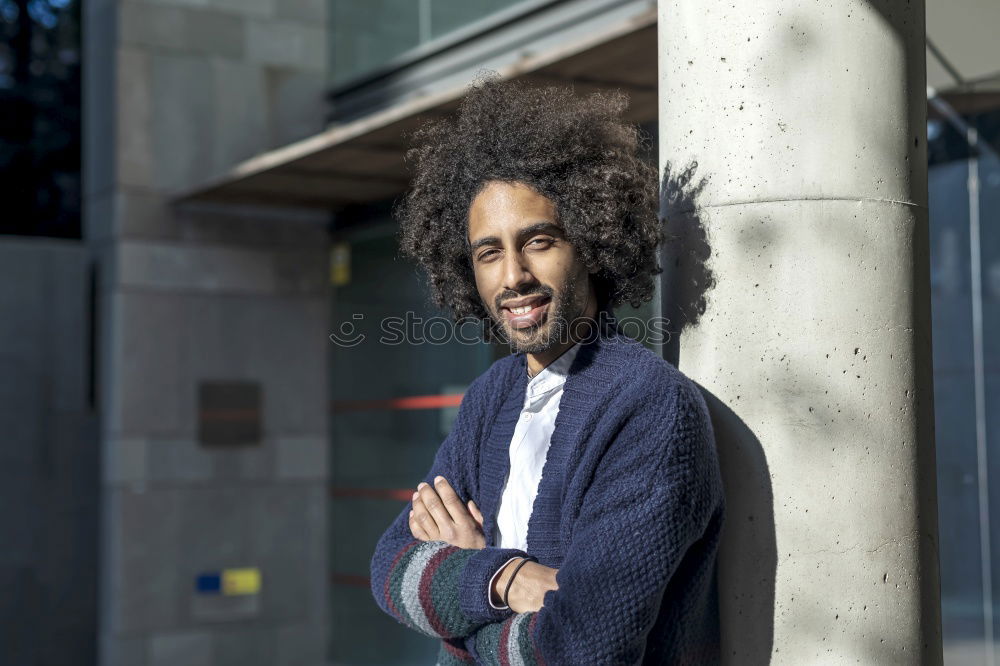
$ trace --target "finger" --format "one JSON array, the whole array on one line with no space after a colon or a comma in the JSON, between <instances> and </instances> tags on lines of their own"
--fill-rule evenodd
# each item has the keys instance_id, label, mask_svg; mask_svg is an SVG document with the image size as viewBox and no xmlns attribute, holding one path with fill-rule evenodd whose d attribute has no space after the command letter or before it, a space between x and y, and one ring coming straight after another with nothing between
<instances>
[{"instance_id":1,"label":"finger","mask_svg":"<svg viewBox=\"0 0 1000 666\"><path fill-rule=\"evenodd\" d=\"M419 494L415 492L413 502L414 520L421 528L429 540L438 540L440 536L440 530L434 519L428 511Z\"/></svg>"},{"instance_id":2,"label":"finger","mask_svg":"<svg viewBox=\"0 0 1000 666\"><path fill-rule=\"evenodd\" d=\"M454 531L454 527L452 519L436 490L429 484L423 483L418 486L418 491L421 499L429 514L433 519L435 523L439 534L446 540L451 537Z\"/></svg>"},{"instance_id":3,"label":"finger","mask_svg":"<svg viewBox=\"0 0 1000 666\"><path fill-rule=\"evenodd\" d=\"M481 529L483 528L484 518L481 512L473 500L469 500L468 505L469 510L474 519Z\"/></svg>"},{"instance_id":4,"label":"finger","mask_svg":"<svg viewBox=\"0 0 1000 666\"><path fill-rule=\"evenodd\" d=\"M431 540L419 522L415 517L415 512L411 510L409 516L409 527L413 536L420 541L429 541Z\"/></svg>"},{"instance_id":5,"label":"finger","mask_svg":"<svg viewBox=\"0 0 1000 666\"><path fill-rule=\"evenodd\" d=\"M468 524L472 516L467 508L444 477L438 476L434 480L437 492L444 506L448 512L453 522L457 524Z\"/></svg>"}]
</instances>

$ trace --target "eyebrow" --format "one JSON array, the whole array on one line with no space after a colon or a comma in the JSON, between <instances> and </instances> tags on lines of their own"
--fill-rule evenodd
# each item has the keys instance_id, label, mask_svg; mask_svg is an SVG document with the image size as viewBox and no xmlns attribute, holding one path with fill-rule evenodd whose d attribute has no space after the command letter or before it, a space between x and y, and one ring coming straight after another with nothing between
<instances>
[{"instance_id":1,"label":"eyebrow","mask_svg":"<svg viewBox=\"0 0 1000 666\"><path fill-rule=\"evenodd\" d=\"M522 240L527 237L540 233L547 233L560 236L563 234L563 229L554 223L549 221L535 223L520 230L517 234L517 239ZM477 240L469 245L469 252L474 252L481 247L488 245L496 245L501 243L500 239L495 236L489 236Z\"/></svg>"}]
</instances>

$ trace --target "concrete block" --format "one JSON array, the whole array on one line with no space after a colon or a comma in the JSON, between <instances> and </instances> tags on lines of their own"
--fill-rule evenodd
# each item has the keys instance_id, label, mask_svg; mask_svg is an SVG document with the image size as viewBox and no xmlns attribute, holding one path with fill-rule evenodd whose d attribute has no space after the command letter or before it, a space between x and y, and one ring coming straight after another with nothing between
<instances>
[{"instance_id":1,"label":"concrete block","mask_svg":"<svg viewBox=\"0 0 1000 666\"><path fill-rule=\"evenodd\" d=\"M168 439L152 438L147 441L146 462L146 478L152 482L172 482L187 483L208 481L212 478L213 470L212 453L199 445L193 438Z\"/></svg>"},{"instance_id":2,"label":"concrete block","mask_svg":"<svg viewBox=\"0 0 1000 666\"><path fill-rule=\"evenodd\" d=\"M325 363L328 342L327 319L327 302L323 299L286 297L282 299L262 300L258 307L247 313L247 330L255 333L247 339L250 350L250 358L254 359L254 371L264 380L264 428L269 435L312 433L327 433L328 390Z\"/></svg>"},{"instance_id":3,"label":"concrete block","mask_svg":"<svg viewBox=\"0 0 1000 666\"><path fill-rule=\"evenodd\" d=\"M165 240L174 239L178 236L177 219L169 205L169 199L163 194L151 189L121 185L114 193L114 214L118 232L122 237L130 239L160 239Z\"/></svg>"},{"instance_id":4,"label":"concrete block","mask_svg":"<svg viewBox=\"0 0 1000 666\"><path fill-rule=\"evenodd\" d=\"M328 15L327 6L327 0L282 0L276 4L275 16L280 19L286 19L314 25L325 24Z\"/></svg>"},{"instance_id":5,"label":"concrete block","mask_svg":"<svg viewBox=\"0 0 1000 666\"><path fill-rule=\"evenodd\" d=\"M182 664L186 666L213 666L213 635L208 632L187 632L183 633L170 633L153 635L150 639L149 660L150 666L177 666Z\"/></svg>"},{"instance_id":6,"label":"concrete block","mask_svg":"<svg viewBox=\"0 0 1000 666\"><path fill-rule=\"evenodd\" d=\"M326 657L326 640L327 628L325 624L313 623L289 624L281 626L275 631L275 666L312 666L325 663Z\"/></svg>"},{"instance_id":7,"label":"concrete block","mask_svg":"<svg viewBox=\"0 0 1000 666\"><path fill-rule=\"evenodd\" d=\"M125 438L117 437L112 434L105 436L102 442L103 446L102 473L104 483L111 484L127 483L132 484L140 484L146 482L147 476L148 442L143 438Z\"/></svg>"},{"instance_id":8,"label":"concrete block","mask_svg":"<svg viewBox=\"0 0 1000 666\"><path fill-rule=\"evenodd\" d=\"M186 189L203 182L211 176L215 90L210 68L206 68L204 57L158 53L150 56L152 73L152 129L154 161L153 183L157 188L173 191Z\"/></svg>"},{"instance_id":9,"label":"concrete block","mask_svg":"<svg viewBox=\"0 0 1000 666\"><path fill-rule=\"evenodd\" d=\"M292 69L284 67L267 67L266 72L268 107L271 118L270 126L272 133L269 139L269 147L277 148L292 142L306 138L322 131L325 127L326 104L324 98L327 85L327 80L324 72L312 70L306 71Z\"/></svg>"},{"instance_id":10,"label":"concrete block","mask_svg":"<svg viewBox=\"0 0 1000 666\"><path fill-rule=\"evenodd\" d=\"M116 180L122 184L137 186L148 186L152 181L154 154L151 122L152 118L149 56L141 50L123 47L117 50L117 69L116 112L114 116L116 120ZM124 9L135 5L124 4L122 16L131 14ZM148 20L136 18L143 24Z\"/></svg>"},{"instance_id":11,"label":"concrete block","mask_svg":"<svg viewBox=\"0 0 1000 666\"><path fill-rule=\"evenodd\" d=\"M181 500L186 491L170 488L137 491L127 488L111 488L105 490L109 502L106 525L110 528L108 542L103 550L105 561L101 571L107 572L106 586L109 605L106 615L102 617L102 625L112 632L135 634L169 631L177 626L180 620L179 609L193 582L180 578L178 563L186 545L181 539Z\"/></svg>"},{"instance_id":12,"label":"concrete block","mask_svg":"<svg viewBox=\"0 0 1000 666\"><path fill-rule=\"evenodd\" d=\"M215 83L214 96L214 172L219 173L227 171L241 161L260 153L265 149L267 137L267 108L264 91L264 75L261 66L214 58L211 63Z\"/></svg>"},{"instance_id":13,"label":"concrete block","mask_svg":"<svg viewBox=\"0 0 1000 666\"><path fill-rule=\"evenodd\" d=\"M263 619L272 622L292 623L297 622L318 621L325 616L327 592L326 530L325 521L327 500L325 484L318 483L302 484L284 484L261 486L252 499L252 529L251 535L253 560L264 570L265 582Z\"/></svg>"},{"instance_id":14,"label":"concrete block","mask_svg":"<svg viewBox=\"0 0 1000 666\"><path fill-rule=\"evenodd\" d=\"M187 290L201 292L235 292L270 294L275 292L274 268L271 253L263 251L200 246L175 243L133 242L122 242L119 247L119 279L122 286L176 291Z\"/></svg>"},{"instance_id":15,"label":"concrete block","mask_svg":"<svg viewBox=\"0 0 1000 666\"><path fill-rule=\"evenodd\" d=\"M243 21L240 16L197 8L192 8L146 3L122 2L120 12L120 31L122 43L141 49L158 49L205 56L215 55L230 58L242 58L245 39Z\"/></svg>"},{"instance_id":16,"label":"concrete block","mask_svg":"<svg viewBox=\"0 0 1000 666\"><path fill-rule=\"evenodd\" d=\"M230 567L257 566L257 562L252 560L250 547L252 526L253 498L257 493L246 487L229 484L225 486L194 486L184 489L178 500L181 523L178 537L183 546L183 553L179 561L184 597L191 596L195 577L201 572Z\"/></svg>"},{"instance_id":17,"label":"concrete block","mask_svg":"<svg viewBox=\"0 0 1000 666\"><path fill-rule=\"evenodd\" d=\"M113 350L112 377L117 387L112 397L111 430L129 435L146 436L160 434L175 436L181 432L193 433L195 425L194 389L184 351L184 327L187 321L186 298L172 293L134 290L113 295L117 308L115 326L120 345Z\"/></svg>"},{"instance_id":18,"label":"concrete block","mask_svg":"<svg viewBox=\"0 0 1000 666\"><path fill-rule=\"evenodd\" d=\"M148 666L148 639L144 637L127 637L105 633L100 638L98 652L98 663L102 666Z\"/></svg>"},{"instance_id":19,"label":"concrete block","mask_svg":"<svg viewBox=\"0 0 1000 666\"><path fill-rule=\"evenodd\" d=\"M253 626L241 628L234 627L219 631L214 633L213 666L274 666L276 646L274 629L264 626ZM315 663L322 664L322 660Z\"/></svg>"},{"instance_id":20,"label":"concrete block","mask_svg":"<svg viewBox=\"0 0 1000 666\"><path fill-rule=\"evenodd\" d=\"M245 53L249 61L268 65L285 66L317 71L324 71L326 64L326 45L329 31L324 26L306 25L287 21L263 20L250 19L247 24Z\"/></svg>"},{"instance_id":21,"label":"concrete block","mask_svg":"<svg viewBox=\"0 0 1000 666\"><path fill-rule=\"evenodd\" d=\"M276 11L276 6L283 4L286 0L207 0L208 4L213 7L233 13L237 13L242 16L249 16L265 18L274 16Z\"/></svg>"},{"instance_id":22,"label":"concrete block","mask_svg":"<svg viewBox=\"0 0 1000 666\"><path fill-rule=\"evenodd\" d=\"M233 481L238 480L272 480L275 476L276 456L273 442L266 439L258 446L238 447L230 449L221 448L211 452L213 463L213 473L216 479Z\"/></svg>"},{"instance_id":23,"label":"concrete block","mask_svg":"<svg viewBox=\"0 0 1000 666\"><path fill-rule=\"evenodd\" d=\"M329 256L327 244L318 247L300 250L296 249L274 252L274 272L277 290L282 293L322 295L326 295L329 285Z\"/></svg>"},{"instance_id":24,"label":"concrete block","mask_svg":"<svg viewBox=\"0 0 1000 666\"><path fill-rule=\"evenodd\" d=\"M328 472L328 453L330 444L326 437L279 437L275 443L277 454L277 476L280 480L303 479L321 480L327 478Z\"/></svg>"}]
</instances>

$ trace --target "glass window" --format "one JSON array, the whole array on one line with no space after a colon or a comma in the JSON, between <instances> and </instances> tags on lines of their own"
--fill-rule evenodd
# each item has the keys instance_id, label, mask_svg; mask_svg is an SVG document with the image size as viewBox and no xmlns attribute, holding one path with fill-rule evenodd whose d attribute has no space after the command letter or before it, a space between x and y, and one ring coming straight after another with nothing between
<instances>
[{"instance_id":1,"label":"glass window","mask_svg":"<svg viewBox=\"0 0 1000 666\"><path fill-rule=\"evenodd\" d=\"M361 2L354 0L331 0L331 58L330 83L337 85L372 72L410 50L433 41L515 5L522 4L526 0L368 0Z\"/></svg>"},{"instance_id":2,"label":"glass window","mask_svg":"<svg viewBox=\"0 0 1000 666\"><path fill-rule=\"evenodd\" d=\"M1000 404L1000 224L1000 161L996 155L1000 146L1000 108L985 110L977 103L977 113L962 114L960 107L950 121L932 105L928 127L929 153L929 185L935 415L937 452L942 610L946 663L987 663L986 651L993 650L989 635L1000 636L1000 614L995 610L1000 591L1000 528L1000 490L993 492L994 481L1000 478L1000 435L1000 414L993 406ZM968 128L979 134L970 145Z\"/></svg>"},{"instance_id":3,"label":"glass window","mask_svg":"<svg viewBox=\"0 0 1000 666\"><path fill-rule=\"evenodd\" d=\"M377 540L402 509L413 489L426 473L439 446L449 432L463 393L470 382L485 371L498 355L490 345L475 341L475 329L461 329L466 342L449 339L450 319L430 307L425 284L411 263L396 259L397 245L391 228L384 232L346 239L334 244L332 330L342 338L331 349L331 492L329 517L331 584L331 662L339 664L433 664L440 644L395 622L374 604L368 584L369 565Z\"/></svg>"}]
</instances>

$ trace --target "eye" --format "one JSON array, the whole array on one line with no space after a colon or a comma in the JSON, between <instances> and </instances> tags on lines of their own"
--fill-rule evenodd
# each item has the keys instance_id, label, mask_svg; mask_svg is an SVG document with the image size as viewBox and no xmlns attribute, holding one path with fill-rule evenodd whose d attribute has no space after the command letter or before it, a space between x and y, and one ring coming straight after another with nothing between
<instances>
[{"instance_id":1,"label":"eye","mask_svg":"<svg viewBox=\"0 0 1000 666\"><path fill-rule=\"evenodd\" d=\"M548 246L554 243L554 239L548 238L536 238L529 241L528 245L535 245L534 247L539 247ZM541 245L536 245L536 243L540 243L544 245Z\"/></svg>"},{"instance_id":2,"label":"eye","mask_svg":"<svg viewBox=\"0 0 1000 666\"><path fill-rule=\"evenodd\" d=\"M497 253L498 251L494 249L490 249L485 251L478 255L478 260L483 261L487 259L492 255Z\"/></svg>"}]
</instances>

